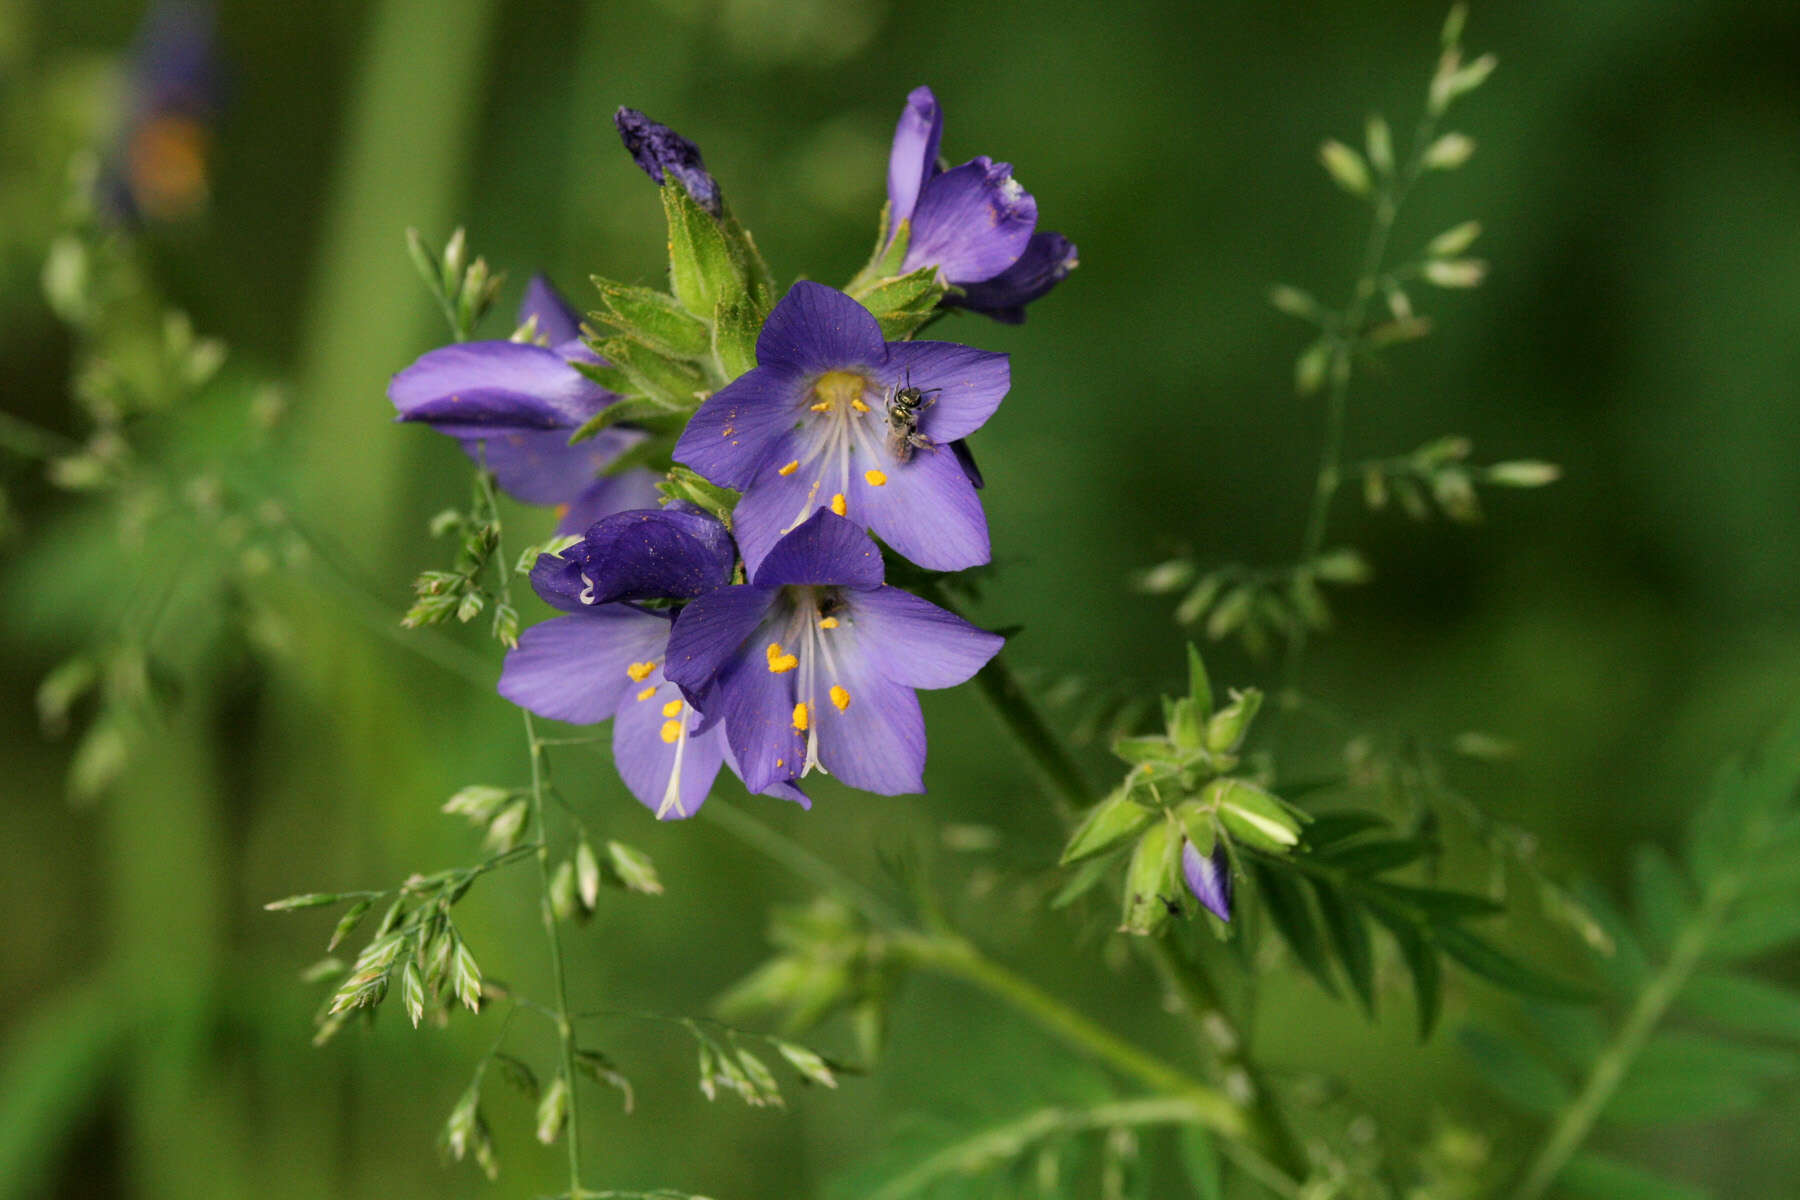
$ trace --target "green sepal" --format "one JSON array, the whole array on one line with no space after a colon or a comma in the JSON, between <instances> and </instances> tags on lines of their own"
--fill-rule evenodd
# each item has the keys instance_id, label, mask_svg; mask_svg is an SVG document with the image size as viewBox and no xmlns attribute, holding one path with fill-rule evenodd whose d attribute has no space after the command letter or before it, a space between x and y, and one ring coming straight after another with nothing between
<instances>
[{"instance_id":1,"label":"green sepal","mask_svg":"<svg viewBox=\"0 0 1800 1200\"><path fill-rule=\"evenodd\" d=\"M667 472L672 466L672 451L675 440L672 435L658 435L638 441L601 468L599 474L603 477L613 477L634 469L645 468L661 474Z\"/></svg>"},{"instance_id":2,"label":"green sepal","mask_svg":"<svg viewBox=\"0 0 1800 1200\"><path fill-rule=\"evenodd\" d=\"M1195 645L1189 641L1187 648L1190 687L1189 696L1200 717L1211 717L1214 705L1213 692L1208 673L1201 656Z\"/></svg>"},{"instance_id":3,"label":"green sepal","mask_svg":"<svg viewBox=\"0 0 1800 1200\"><path fill-rule=\"evenodd\" d=\"M1174 836L1175 826L1169 820L1159 820L1150 825L1138 842L1127 871L1124 898L1123 930L1132 934L1149 935L1161 928L1170 915L1167 899L1180 893L1176 878L1178 841Z\"/></svg>"},{"instance_id":4,"label":"green sepal","mask_svg":"<svg viewBox=\"0 0 1800 1200\"><path fill-rule=\"evenodd\" d=\"M1219 753L1232 753L1240 746L1261 705L1262 693L1253 688L1234 693L1231 702L1217 712L1209 722L1206 735L1207 748Z\"/></svg>"},{"instance_id":5,"label":"green sepal","mask_svg":"<svg viewBox=\"0 0 1800 1200\"><path fill-rule=\"evenodd\" d=\"M622 338L612 338L599 343L594 347L600 355L625 373L630 385L623 390L625 394L646 396L660 401L665 411L691 413L699 404L705 381L700 371L691 365L674 360L642 344Z\"/></svg>"},{"instance_id":6,"label":"green sepal","mask_svg":"<svg viewBox=\"0 0 1800 1200\"><path fill-rule=\"evenodd\" d=\"M746 295L747 284L718 221L695 201L671 174L661 189L669 237L671 291L684 309L703 320L710 318L720 303L732 303Z\"/></svg>"},{"instance_id":7,"label":"green sepal","mask_svg":"<svg viewBox=\"0 0 1800 1200\"><path fill-rule=\"evenodd\" d=\"M767 316L748 297L731 303L722 303L716 308L711 335L711 348L715 362L725 379L734 380L756 366L755 350L761 327Z\"/></svg>"},{"instance_id":8,"label":"green sepal","mask_svg":"<svg viewBox=\"0 0 1800 1200\"><path fill-rule=\"evenodd\" d=\"M647 288L632 286L595 276L591 279L599 292L603 308L589 314L596 324L608 327L620 335L676 358L692 360L700 358L709 351L711 338L706 322L686 311L668 294Z\"/></svg>"},{"instance_id":9,"label":"green sepal","mask_svg":"<svg viewBox=\"0 0 1800 1200\"><path fill-rule=\"evenodd\" d=\"M758 314L757 323L766 317L774 302L774 278L750 231L740 223L727 208L720 222L721 231L746 283L748 295Z\"/></svg>"},{"instance_id":10,"label":"green sepal","mask_svg":"<svg viewBox=\"0 0 1800 1200\"><path fill-rule=\"evenodd\" d=\"M1174 812L1188 841L1203 858L1212 854L1218 839L1218 828L1213 811L1199 801L1189 801L1179 806Z\"/></svg>"},{"instance_id":11,"label":"green sepal","mask_svg":"<svg viewBox=\"0 0 1800 1200\"><path fill-rule=\"evenodd\" d=\"M658 490L666 499L684 501L694 504L714 516L729 527L731 515L739 496L737 492L712 483L685 466L675 465L665 480L658 483Z\"/></svg>"},{"instance_id":12,"label":"green sepal","mask_svg":"<svg viewBox=\"0 0 1800 1200\"><path fill-rule=\"evenodd\" d=\"M1166 737L1152 736L1127 736L1116 738L1112 746L1113 753L1125 762L1134 765L1166 761L1175 758L1175 750Z\"/></svg>"},{"instance_id":13,"label":"green sepal","mask_svg":"<svg viewBox=\"0 0 1800 1200\"><path fill-rule=\"evenodd\" d=\"M1131 799L1128 789L1121 787L1091 809L1069 841L1059 861L1061 865L1068 865L1104 851L1136 833L1154 815L1153 811Z\"/></svg>"},{"instance_id":14,"label":"green sepal","mask_svg":"<svg viewBox=\"0 0 1800 1200\"><path fill-rule=\"evenodd\" d=\"M1215 779L1203 792L1200 801L1216 810L1220 821L1232 835L1250 846L1281 855L1298 842L1300 827L1298 822L1276 797L1243 779Z\"/></svg>"},{"instance_id":15,"label":"green sepal","mask_svg":"<svg viewBox=\"0 0 1800 1200\"><path fill-rule=\"evenodd\" d=\"M919 314L932 314L948 290L935 266L926 266L905 275L881 276L856 297L878 319L904 316L910 318Z\"/></svg>"},{"instance_id":16,"label":"green sepal","mask_svg":"<svg viewBox=\"0 0 1800 1200\"><path fill-rule=\"evenodd\" d=\"M623 422L641 422L669 416L671 411L662 401L646 396L631 396L614 402L602 409L571 434L568 443L572 445L592 437L604 429Z\"/></svg>"}]
</instances>

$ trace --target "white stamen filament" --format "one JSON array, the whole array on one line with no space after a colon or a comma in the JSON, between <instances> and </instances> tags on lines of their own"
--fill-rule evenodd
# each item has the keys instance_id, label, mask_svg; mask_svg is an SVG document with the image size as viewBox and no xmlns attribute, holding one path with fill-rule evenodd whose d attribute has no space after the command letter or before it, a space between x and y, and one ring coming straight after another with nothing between
<instances>
[{"instance_id":1,"label":"white stamen filament","mask_svg":"<svg viewBox=\"0 0 1800 1200\"><path fill-rule=\"evenodd\" d=\"M584 605L594 605L596 601L594 589L597 584L583 572L579 575L585 587L579 596L579 601Z\"/></svg>"},{"instance_id":2,"label":"white stamen filament","mask_svg":"<svg viewBox=\"0 0 1800 1200\"><path fill-rule=\"evenodd\" d=\"M850 457L853 445L869 456L871 464L883 462L877 451L878 439L873 437L868 427L872 415L882 412L881 404L869 404L867 412L857 412L845 396L835 397L830 410L818 415L831 424L824 433L816 437L799 462L801 471L810 471L814 464L823 460L826 468L814 480L804 501L791 522L780 531L783 536L803 523L817 508L825 477L835 468L839 485L833 490L847 498L851 493L851 474ZM865 386L856 398L867 396L869 389Z\"/></svg>"},{"instance_id":3,"label":"white stamen filament","mask_svg":"<svg viewBox=\"0 0 1800 1200\"><path fill-rule=\"evenodd\" d=\"M680 804L680 782L686 746L688 742L690 713L684 711L681 716L681 730L675 745L675 755L670 775L665 787L665 791L655 815L658 820L663 819L672 811L685 818L690 815Z\"/></svg>"}]
</instances>

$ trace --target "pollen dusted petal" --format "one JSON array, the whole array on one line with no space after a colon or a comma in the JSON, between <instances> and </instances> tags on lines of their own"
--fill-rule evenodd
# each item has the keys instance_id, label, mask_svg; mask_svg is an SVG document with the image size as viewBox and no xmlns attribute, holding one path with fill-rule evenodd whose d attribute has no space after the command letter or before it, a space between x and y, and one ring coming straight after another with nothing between
<instances>
[{"instance_id":1,"label":"pollen dusted petal","mask_svg":"<svg viewBox=\"0 0 1800 1200\"><path fill-rule=\"evenodd\" d=\"M885 485L887 481L887 477L885 473L878 469L870 469L865 472L865 480L871 486L877 487Z\"/></svg>"},{"instance_id":2,"label":"pollen dusted petal","mask_svg":"<svg viewBox=\"0 0 1800 1200\"><path fill-rule=\"evenodd\" d=\"M841 712L847 709L851 702L851 695L846 689L839 685L834 684L830 689L829 695L834 706Z\"/></svg>"}]
</instances>

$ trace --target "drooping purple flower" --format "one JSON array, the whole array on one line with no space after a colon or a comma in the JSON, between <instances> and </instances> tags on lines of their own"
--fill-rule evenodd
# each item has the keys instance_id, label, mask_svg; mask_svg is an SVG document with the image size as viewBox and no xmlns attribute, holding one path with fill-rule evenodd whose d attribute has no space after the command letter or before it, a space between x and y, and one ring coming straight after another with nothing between
<instances>
[{"instance_id":1,"label":"drooping purple flower","mask_svg":"<svg viewBox=\"0 0 1800 1200\"><path fill-rule=\"evenodd\" d=\"M212 5L188 0L158 0L143 18L133 51L121 134L100 175L99 200L105 213L124 222L176 220L193 215L206 205L212 134L221 96Z\"/></svg>"},{"instance_id":2,"label":"drooping purple flower","mask_svg":"<svg viewBox=\"0 0 1800 1200\"><path fill-rule=\"evenodd\" d=\"M952 169L942 170L937 159L944 117L931 88L921 86L910 93L896 129L890 155L888 186L890 240L905 226L909 231L901 272L936 266L945 282L966 290L966 294L947 303L985 312L1011 324L1022 320L1022 306L1044 294L1077 264L1073 245L1056 233L1036 234L1037 201L1012 178L1011 165L980 156Z\"/></svg>"},{"instance_id":3,"label":"drooping purple flower","mask_svg":"<svg viewBox=\"0 0 1800 1200\"><path fill-rule=\"evenodd\" d=\"M745 562L753 569L780 539L822 508L850 518L919 566L953 571L987 562L990 554L986 520L972 482L949 445L978 429L996 409L1010 386L1008 357L940 341L885 342L877 320L857 302L833 288L802 280L777 304L757 338L757 366L703 402L676 444L674 456L714 482L743 492L733 517L734 531ZM897 429L892 407L900 388L918 389L918 407Z\"/></svg>"},{"instance_id":4,"label":"drooping purple flower","mask_svg":"<svg viewBox=\"0 0 1800 1200\"><path fill-rule=\"evenodd\" d=\"M541 716L583 725L613 719L612 747L615 763L628 789L661 820L691 817L705 800L723 762L737 770L721 727L706 720L663 673L673 613L641 609L621 599L684 599L730 582L735 560L729 537L716 520L694 512L670 509L621 512L597 522L581 542L558 555L540 555L531 579L543 599L568 614L529 628L506 658L498 690L504 697ZM754 790L807 804L805 796L783 780Z\"/></svg>"},{"instance_id":5,"label":"drooping purple flower","mask_svg":"<svg viewBox=\"0 0 1800 1200\"><path fill-rule=\"evenodd\" d=\"M542 276L533 277L520 309L520 324L534 321L537 332L552 344L548 347L514 341L475 341L433 349L394 377L388 391L402 421L419 421L458 439L471 458L487 463L502 490L526 503L560 507L559 533L578 534L606 514L656 503L655 474L639 469L605 477L598 473L643 437L636 431L615 426L571 447L570 433L617 398L576 370L571 363L600 361L580 340L577 314Z\"/></svg>"},{"instance_id":6,"label":"drooping purple flower","mask_svg":"<svg viewBox=\"0 0 1800 1200\"><path fill-rule=\"evenodd\" d=\"M659 185L664 183L665 173L673 175L696 202L715 217L722 216L722 201L717 183L705 168L699 148L692 142L671 129L652 120L637 110L621 106L614 115L614 123L626 149L641 168Z\"/></svg>"},{"instance_id":7,"label":"drooping purple flower","mask_svg":"<svg viewBox=\"0 0 1800 1200\"><path fill-rule=\"evenodd\" d=\"M1190 891L1203 905L1222 921L1230 921L1233 890L1233 882L1229 860L1223 842L1216 844L1210 856L1202 856L1194 845L1184 839L1182 854L1183 874Z\"/></svg>"},{"instance_id":8,"label":"drooping purple flower","mask_svg":"<svg viewBox=\"0 0 1800 1200\"><path fill-rule=\"evenodd\" d=\"M821 769L852 786L885 795L921 791L927 743L915 688L945 688L967 680L998 652L1003 640L924 600L885 584L881 557L871 538L849 521L821 510L779 541L752 571L749 584L714 589L683 607L669 641L664 674L723 728L747 785L753 792Z\"/></svg>"}]
</instances>

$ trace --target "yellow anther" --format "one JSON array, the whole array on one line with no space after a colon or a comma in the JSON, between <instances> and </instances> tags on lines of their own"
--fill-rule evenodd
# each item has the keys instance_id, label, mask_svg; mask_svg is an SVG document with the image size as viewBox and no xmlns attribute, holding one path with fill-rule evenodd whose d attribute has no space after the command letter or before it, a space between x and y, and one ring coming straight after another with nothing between
<instances>
[{"instance_id":1,"label":"yellow anther","mask_svg":"<svg viewBox=\"0 0 1800 1200\"><path fill-rule=\"evenodd\" d=\"M845 496L841 493L835 493L830 502L830 508L832 512L841 517L847 516L847 504Z\"/></svg>"},{"instance_id":2,"label":"yellow anther","mask_svg":"<svg viewBox=\"0 0 1800 1200\"><path fill-rule=\"evenodd\" d=\"M649 699L655 694L658 689L654 684L643 689L636 694L636 700L640 702Z\"/></svg>"},{"instance_id":3,"label":"yellow anther","mask_svg":"<svg viewBox=\"0 0 1800 1200\"><path fill-rule=\"evenodd\" d=\"M840 712L846 710L851 701L850 693L840 685L833 685L829 691L830 698L832 702Z\"/></svg>"},{"instance_id":4,"label":"yellow anther","mask_svg":"<svg viewBox=\"0 0 1800 1200\"><path fill-rule=\"evenodd\" d=\"M887 481L885 473L878 469L870 469L865 472L865 478L868 484L875 487L883 486Z\"/></svg>"},{"instance_id":5,"label":"yellow anther","mask_svg":"<svg viewBox=\"0 0 1800 1200\"><path fill-rule=\"evenodd\" d=\"M870 411L870 407L859 397L854 397L851 402L852 408L859 413L866 413Z\"/></svg>"},{"instance_id":6,"label":"yellow anther","mask_svg":"<svg viewBox=\"0 0 1800 1200\"><path fill-rule=\"evenodd\" d=\"M810 410L817 413L823 413L831 411L832 405L831 400L823 400L810 406Z\"/></svg>"},{"instance_id":7,"label":"yellow anther","mask_svg":"<svg viewBox=\"0 0 1800 1200\"><path fill-rule=\"evenodd\" d=\"M683 700L679 699L672 699L663 706L662 715L667 718L672 718L678 716L681 712L683 708Z\"/></svg>"},{"instance_id":8,"label":"yellow anther","mask_svg":"<svg viewBox=\"0 0 1800 1200\"><path fill-rule=\"evenodd\" d=\"M661 739L668 744L673 744L679 739L682 729L682 721L675 719L664 721L661 727Z\"/></svg>"},{"instance_id":9,"label":"yellow anther","mask_svg":"<svg viewBox=\"0 0 1800 1200\"><path fill-rule=\"evenodd\" d=\"M806 732L810 723L810 707L805 701L795 704L792 717L793 728L798 732Z\"/></svg>"},{"instance_id":10,"label":"yellow anther","mask_svg":"<svg viewBox=\"0 0 1800 1200\"><path fill-rule=\"evenodd\" d=\"M799 465L798 460L793 460L778 469L778 474L785 477L792 474L798 469Z\"/></svg>"},{"instance_id":11,"label":"yellow anther","mask_svg":"<svg viewBox=\"0 0 1800 1200\"><path fill-rule=\"evenodd\" d=\"M785 652L779 642L770 642L766 652L767 665L770 672L778 674L794 669L797 665L797 657L790 653Z\"/></svg>"},{"instance_id":12,"label":"yellow anther","mask_svg":"<svg viewBox=\"0 0 1800 1200\"><path fill-rule=\"evenodd\" d=\"M656 664L652 661L631 663L626 669L628 676L635 682L643 682L655 669Z\"/></svg>"},{"instance_id":13,"label":"yellow anther","mask_svg":"<svg viewBox=\"0 0 1800 1200\"><path fill-rule=\"evenodd\" d=\"M836 629L839 625L837 618L828 616L823 618L819 623L821 629Z\"/></svg>"}]
</instances>

